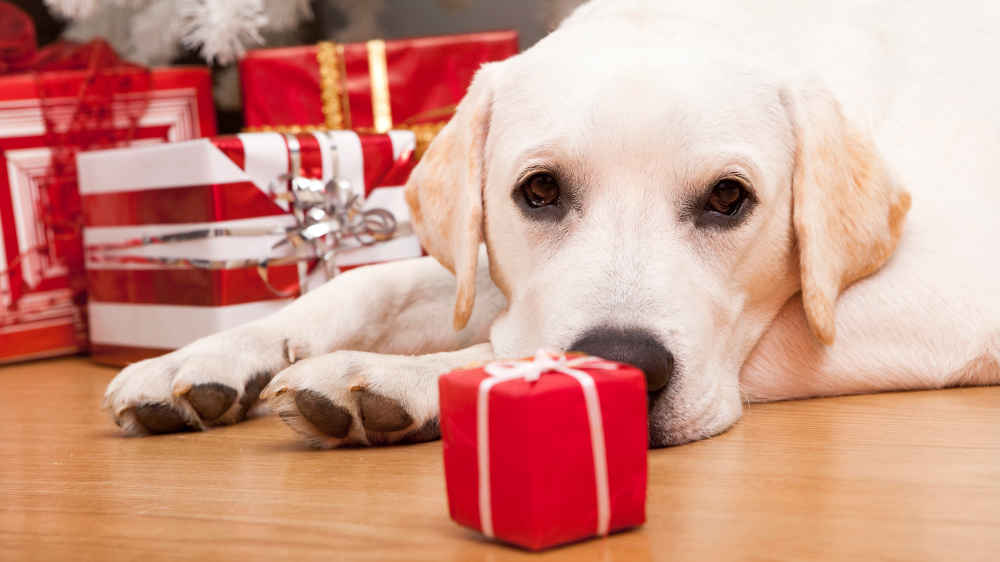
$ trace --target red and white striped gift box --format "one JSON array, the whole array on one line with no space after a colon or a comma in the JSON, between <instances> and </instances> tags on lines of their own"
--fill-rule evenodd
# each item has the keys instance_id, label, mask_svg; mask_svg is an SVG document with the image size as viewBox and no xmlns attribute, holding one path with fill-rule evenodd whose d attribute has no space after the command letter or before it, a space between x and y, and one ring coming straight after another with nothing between
<instances>
[{"instance_id":1,"label":"red and white striped gift box","mask_svg":"<svg viewBox=\"0 0 1000 562\"><path fill-rule=\"evenodd\" d=\"M204 336L265 316L286 305L294 292L327 281L323 267L314 267L300 288L303 265L295 263L269 267L267 283L251 263L274 256L274 245L286 237L273 231L297 226L286 199L290 183L280 177L290 175L327 181L336 178L346 190L364 197L364 209L379 208L390 211L398 221L394 237L368 246L346 246L337 250L336 265L341 269L422 255L419 242L411 230L402 187L414 163L415 136L408 130L366 135L343 130L302 134L252 133L147 147L96 151L79 154L78 165L85 218L84 243L88 249L87 264L91 350L98 361L120 364L169 351ZM199 237L169 244L147 243L149 239L208 229L240 231L242 236Z\"/></svg>"},{"instance_id":2,"label":"red and white striped gift box","mask_svg":"<svg viewBox=\"0 0 1000 562\"><path fill-rule=\"evenodd\" d=\"M75 215L79 207L73 174L51 178L54 152L45 119L61 123L69 121L80 109L79 99L69 95L41 97L39 80L69 92L79 91L93 76L88 70L61 70L0 76L0 363L77 352L86 349L82 285L82 249ZM148 84L133 84L115 92L109 104L111 129L128 132L133 146L185 140L216 134L215 119L211 96L211 78L207 68L151 69ZM44 207L57 208L70 224L56 230ZM141 100L144 110L135 123L126 119L129 109ZM63 184L56 199L46 183L54 179Z\"/></svg>"}]
</instances>

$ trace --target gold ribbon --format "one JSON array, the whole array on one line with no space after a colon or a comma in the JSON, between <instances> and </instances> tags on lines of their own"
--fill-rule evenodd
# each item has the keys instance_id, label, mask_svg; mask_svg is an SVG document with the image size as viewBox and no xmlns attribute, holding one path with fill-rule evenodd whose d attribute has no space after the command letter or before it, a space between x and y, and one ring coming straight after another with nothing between
<instances>
[{"instance_id":1,"label":"gold ribbon","mask_svg":"<svg viewBox=\"0 0 1000 562\"><path fill-rule=\"evenodd\" d=\"M324 124L269 125L246 127L246 132L274 132L295 134L315 131L352 129L364 133L384 133L392 129L411 130L416 137L416 157L420 158L430 143L455 111L455 105L430 110L412 117L401 123L394 124L392 117L385 41L376 39L366 43L368 57L373 119L373 127L352 127L349 101L346 84L346 74L343 45L328 41L318 43L316 53L319 68L322 106Z\"/></svg>"},{"instance_id":2,"label":"gold ribbon","mask_svg":"<svg viewBox=\"0 0 1000 562\"><path fill-rule=\"evenodd\" d=\"M320 75L322 109L325 120L324 125L330 129L341 129L350 128L350 108L346 85L346 70L344 66L343 46L329 41L317 43L317 58Z\"/></svg>"},{"instance_id":3,"label":"gold ribbon","mask_svg":"<svg viewBox=\"0 0 1000 562\"><path fill-rule=\"evenodd\" d=\"M389 85L385 43L381 40L371 40L366 43L368 57L374 130L378 133L384 133L393 128L390 100Z\"/></svg>"}]
</instances>

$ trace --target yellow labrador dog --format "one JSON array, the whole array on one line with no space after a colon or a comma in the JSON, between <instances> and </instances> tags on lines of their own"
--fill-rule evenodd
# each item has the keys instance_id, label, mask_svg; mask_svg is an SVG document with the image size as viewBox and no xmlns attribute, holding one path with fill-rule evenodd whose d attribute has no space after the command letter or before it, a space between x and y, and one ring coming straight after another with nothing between
<instances>
[{"instance_id":1,"label":"yellow labrador dog","mask_svg":"<svg viewBox=\"0 0 1000 562\"><path fill-rule=\"evenodd\" d=\"M647 374L651 446L674 445L719 434L738 420L744 402L1000 382L1000 267L995 245L1000 235L1000 81L993 71L1000 16L954 2L880 6L875 3L596 0L577 9L555 32L521 55L482 68L452 120L434 141L406 187L413 218L429 257L349 271L272 316L123 370L108 387L105 405L127 434L146 434L235 423L261 398L310 443L324 447L427 440L437 437L437 375L470 362L529 355L538 347L575 349L639 365Z\"/></svg>"}]
</instances>

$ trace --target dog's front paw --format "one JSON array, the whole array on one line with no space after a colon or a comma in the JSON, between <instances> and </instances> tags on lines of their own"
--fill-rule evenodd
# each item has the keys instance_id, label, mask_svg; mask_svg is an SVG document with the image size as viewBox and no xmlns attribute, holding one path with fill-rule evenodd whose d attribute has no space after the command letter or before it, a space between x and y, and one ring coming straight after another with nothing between
<instances>
[{"instance_id":1,"label":"dog's front paw","mask_svg":"<svg viewBox=\"0 0 1000 562\"><path fill-rule=\"evenodd\" d=\"M211 426L231 424L242 420L256 403L260 393L274 373L288 364L285 355L287 345L280 340L266 337L249 329L213 335L172 353L133 364L121 371L109 384L104 397L104 406L126 435L143 435L205 429Z\"/></svg>"},{"instance_id":2,"label":"dog's front paw","mask_svg":"<svg viewBox=\"0 0 1000 562\"><path fill-rule=\"evenodd\" d=\"M277 374L261 395L288 425L315 447L326 448L348 445L369 445L429 441L439 437L436 380L440 367L436 362L417 357L396 356L352 351L340 351L299 362Z\"/></svg>"}]
</instances>

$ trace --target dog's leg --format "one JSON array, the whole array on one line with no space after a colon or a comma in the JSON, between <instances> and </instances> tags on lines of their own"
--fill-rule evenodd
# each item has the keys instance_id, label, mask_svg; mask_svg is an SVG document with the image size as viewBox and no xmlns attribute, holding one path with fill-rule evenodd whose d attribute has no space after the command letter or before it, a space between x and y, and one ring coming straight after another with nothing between
<instances>
[{"instance_id":1,"label":"dog's leg","mask_svg":"<svg viewBox=\"0 0 1000 562\"><path fill-rule=\"evenodd\" d=\"M456 350L487 341L492 320L505 306L504 298L490 280L485 255L481 257L476 289L480 296L468 325L458 333L451 327L456 283L452 275L430 257L383 264L348 271L269 317L197 341L165 356L136 363L123 370L109 385L105 395L105 406L126 434L164 433L238 422L244 418L273 374L304 358L318 356L345 349L404 354L419 354Z\"/></svg>"},{"instance_id":2,"label":"dog's leg","mask_svg":"<svg viewBox=\"0 0 1000 562\"><path fill-rule=\"evenodd\" d=\"M890 282L873 280L851 290L838 306L838 335L834 345L826 346L816 341L809 330L799 298L795 297L787 303L744 365L741 374L741 387L745 400L755 402L900 390L936 389L950 387L1000 384L1000 314L991 313L989 305L997 301L975 296L966 299L941 297L944 288L914 288L912 282L908 291L896 290Z\"/></svg>"},{"instance_id":3,"label":"dog's leg","mask_svg":"<svg viewBox=\"0 0 1000 562\"><path fill-rule=\"evenodd\" d=\"M328 448L344 445L373 445L434 440L439 437L437 380L440 375L458 367L493 359L492 344L485 343L461 350L417 356L391 355L352 351L340 351L298 362L276 375L261 395L291 428L301 434L315 447Z\"/></svg>"}]
</instances>

